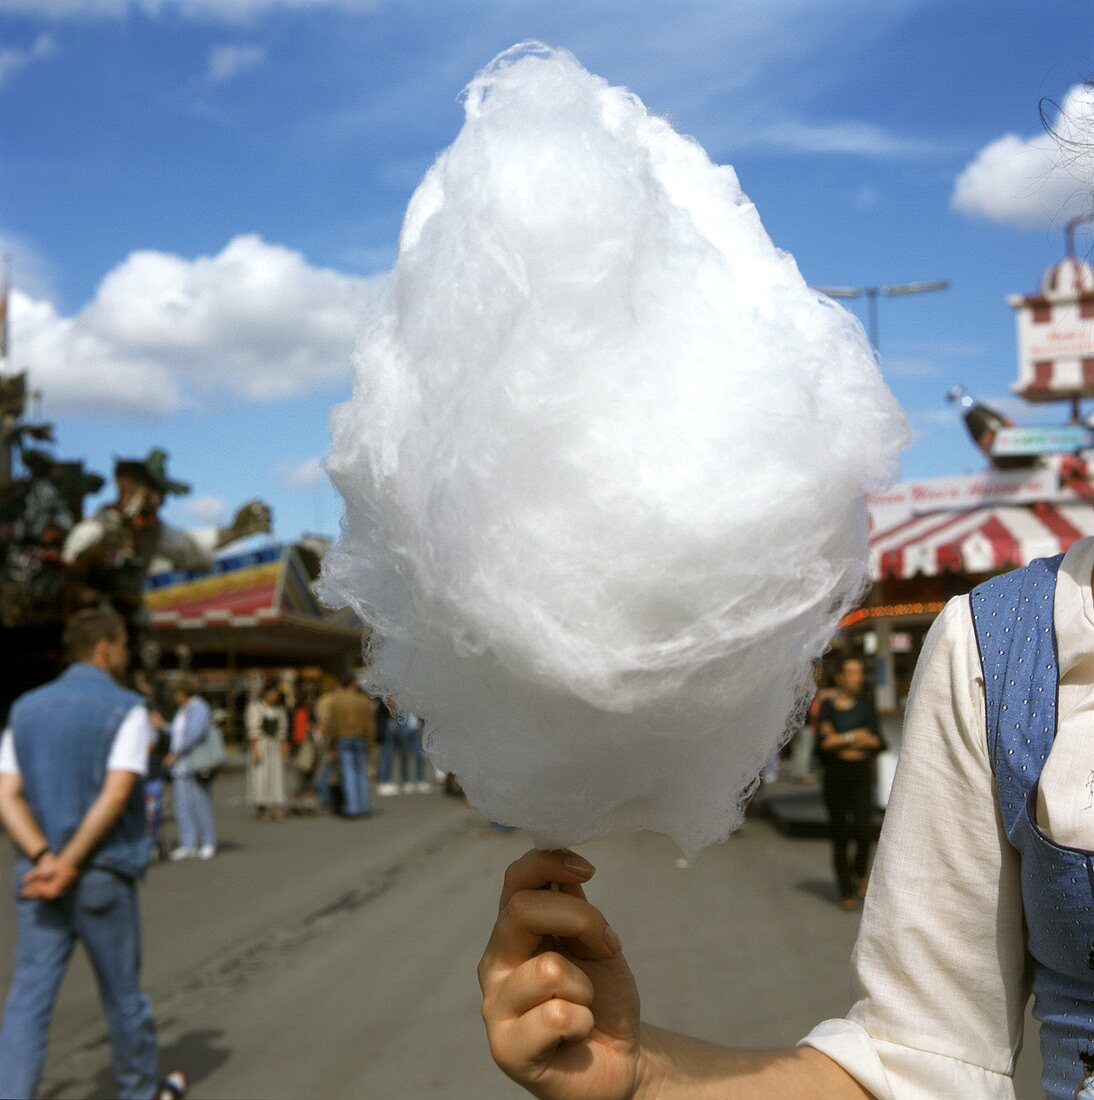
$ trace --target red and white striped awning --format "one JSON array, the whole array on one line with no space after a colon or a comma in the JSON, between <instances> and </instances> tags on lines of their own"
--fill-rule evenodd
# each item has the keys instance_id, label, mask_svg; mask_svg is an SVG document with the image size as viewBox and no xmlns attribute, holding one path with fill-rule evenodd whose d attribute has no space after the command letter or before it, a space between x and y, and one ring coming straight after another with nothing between
<instances>
[{"instance_id":1,"label":"red and white striped awning","mask_svg":"<svg viewBox=\"0 0 1094 1100\"><path fill-rule=\"evenodd\" d=\"M1034 558L1049 556L1065 551L1074 541L1094 533L1094 506L1088 503L1040 504L987 506L956 512L939 512L914 517L871 535L869 565L871 578L875 581L890 577L909 578L918 575L933 576L949 570L972 574L989 573L1025 565Z\"/></svg>"}]
</instances>

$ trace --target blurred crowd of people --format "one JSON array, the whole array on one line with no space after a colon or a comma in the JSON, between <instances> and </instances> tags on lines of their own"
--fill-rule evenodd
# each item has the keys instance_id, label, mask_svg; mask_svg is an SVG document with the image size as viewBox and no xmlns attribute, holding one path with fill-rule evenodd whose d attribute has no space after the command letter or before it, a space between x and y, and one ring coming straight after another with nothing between
<instances>
[{"instance_id":1,"label":"blurred crowd of people","mask_svg":"<svg viewBox=\"0 0 1094 1100\"><path fill-rule=\"evenodd\" d=\"M351 674L335 686L307 685L293 697L277 678L268 678L243 711L242 763L246 770L246 799L260 822L280 822L288 815L303 816L330 813L350 819L367 818L373 811L373 795L431 794L446 777L435 774L422 749L422 721L414 714L399 714L366 693ZM175 675L158 686L143 671L135 676L135 687L144 696L156 735L150 751L149 771L145 786L146 809L154 859L212 859L217 853L217 832L212 806L212 788L219 772L230 760L221 725L208 702L200 694L196 678L188 674ZM163 839L165 797L171 801L177 836L175 846L168 849ZM454 787L449 778L444 789Z\"/></svg>"}]
</instances>

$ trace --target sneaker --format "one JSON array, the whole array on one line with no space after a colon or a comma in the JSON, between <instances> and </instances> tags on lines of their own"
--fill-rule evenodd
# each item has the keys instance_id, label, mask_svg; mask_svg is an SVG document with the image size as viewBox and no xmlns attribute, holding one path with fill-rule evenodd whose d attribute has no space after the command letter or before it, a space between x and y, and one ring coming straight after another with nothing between
<instances>
[{"instance_id":1,"label":"sneaker","mask_svg":"<svg viewBox=\"0 0 1094 1100\"><path fill-rule=\"evenodd\" d=\"M170 1073L158 1084L156 1095L156 1100L179 1100L187 1094L189 1081L184 1072L176 1070Z\"/></svg>"},{"instance_id":2,"label":"sneaker","mask_svg":"<svg viewBox=\"0 0 1094 1100\"><path fill-rule=\"evenodd\" d=\"M394 783L389 782L377 784L376 793L381 796L391 796L399 793L399 786Z\"/></svg>"},{"instance_id":3,"label":"sneaker","mask_svg":"<svg viewBox=\"0 0 1094 1100\"><path fill-rule=\"evenodd\" d=\"M172 861L179 861L196 857L198 853L195 849L183 847L178 847L170 852L168 858Z\"/></svg>"},{"instance_id":4,"label":"sneaker","mask_svg":"<svg viewBox=\"0 0 1094 1100\"><path fill-rule=\"evenodd\" d=\"M416 789L418 793L428 794L433 792L434 788L433 784L427 781L417 782Z\"/></svg>"},{"instance_id":5,"label":"sneaker","mask_svg":"<svg viewBox=\"0 0 1094 1100\"><path fill-rule=\"evenodd\" d=\"M402 793L407 794L411 794L416 792L416 784L410 781L402 783Z\"/></svg>"},{"instance_id":6,"label":"sneaker","mask_svg":"<svg viewBox=\"0 0 1094 1100\"><path fill-rule=\"evenodd\" d=\"M216 847L212 845L204 845L197 851L197 857L203 860L208 860L213 858L216 854Z\"/></svg>"}]
</instances>

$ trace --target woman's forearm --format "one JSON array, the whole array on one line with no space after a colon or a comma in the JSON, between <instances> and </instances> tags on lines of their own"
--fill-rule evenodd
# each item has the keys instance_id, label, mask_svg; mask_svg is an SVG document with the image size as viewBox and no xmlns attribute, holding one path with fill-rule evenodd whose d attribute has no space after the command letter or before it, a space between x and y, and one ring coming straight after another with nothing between
<instances>
[{"instance_id":1,"label":"woman's forearm","mask_svg":"<svg viewBox=\"0 0 1094 1100\"><path fill-rule=\"evenodd\" d=\"M735 1050L643 1024L641 1033L642 1053L636 1100L785 1100L788 1096L800 1100L871 1100L871 1094L835 1062L817 1050L807 1047L778 1050Z\"/></svg>"}]
</instances>

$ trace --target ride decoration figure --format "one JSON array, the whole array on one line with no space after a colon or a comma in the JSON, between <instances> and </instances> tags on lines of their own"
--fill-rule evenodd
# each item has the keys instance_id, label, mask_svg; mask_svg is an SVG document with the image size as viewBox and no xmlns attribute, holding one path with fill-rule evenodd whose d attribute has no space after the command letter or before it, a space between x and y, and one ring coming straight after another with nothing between
<instances>
[{"instance_id":1,"label":"ride decoration figure","mask_svg":"<svg viewBox=\"0 0 1094 1100\"><path fill-rule=\"evenodd\" d=\"M168 496L189 494L190 486L168 476L167 468L168 453L156 448L143 459L118 459L113 472L118 497L91 517L76 524L65 539L62 556L70 568L71 602L78 607L107 602L133 624L143 623L143 589L148 573L161 568L211 570L215 550L245 537L271 531L272 515L268 504L251 499L238 510L229 526L186 530L164 522L159 513Z\"/></svg>"}]
</instances>

